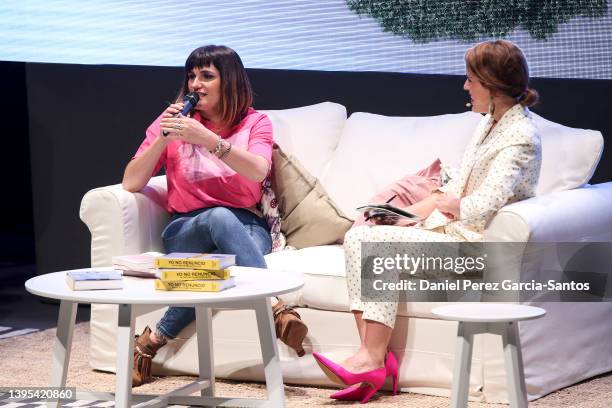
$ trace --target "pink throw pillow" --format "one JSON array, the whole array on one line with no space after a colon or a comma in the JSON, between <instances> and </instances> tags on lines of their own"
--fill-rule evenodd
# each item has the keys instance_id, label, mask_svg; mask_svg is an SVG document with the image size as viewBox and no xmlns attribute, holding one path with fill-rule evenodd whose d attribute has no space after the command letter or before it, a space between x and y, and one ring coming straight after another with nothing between
<instances>
[{"instance_id":1,"label":"pink throw pillow","mask_svg":"<svg viewBox=\"0 0 612 408\"><path fill-rule=\"evenodd\" d=\"M397 195L389 204L399 208L403 208L422 200L430 195L433 190L440 186L440 180L441 162L437 158L433 163L426 168L419 171L415 174L408 175L388 186L373 197L368 200L367 204L379 204L387 202L392 196ZM353 227L369 224L365 220L364 214L360 214L353 224Z\"/></svg>"}]
</instances>

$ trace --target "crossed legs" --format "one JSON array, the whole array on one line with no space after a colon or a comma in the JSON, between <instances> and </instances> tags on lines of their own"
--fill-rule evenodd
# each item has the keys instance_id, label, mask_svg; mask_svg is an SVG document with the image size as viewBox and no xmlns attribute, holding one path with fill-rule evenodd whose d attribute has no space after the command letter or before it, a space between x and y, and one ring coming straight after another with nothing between
<instances>
[{"instance_id":1,"label":"crossed legs","mask_svg":"<svg viewBox=\"0 0 612 408\"><path fill-rule=\"evenodd\" d=\"M412 227L380 226L371 227L367 226L361 226L350 230L345 237L344 245L346 260L347 282L350 301L350 309L354 314L356 324L360 338L360 348L355 354L344 361L341 366L352 372L362 372L379 368L384 366L385 357L395 322L398 305L398 293L392 293L384 294L383 301L363 301L361 295L362 276L361 267L361 243L366 242L393 243L407 243L404 247L408 256L418 257L424 254L431 255L432 249L431 243L440 242L456 242L460 240L448 235ZM382 244L380 248L387 248Z\"/></svg>"}]
</instances>

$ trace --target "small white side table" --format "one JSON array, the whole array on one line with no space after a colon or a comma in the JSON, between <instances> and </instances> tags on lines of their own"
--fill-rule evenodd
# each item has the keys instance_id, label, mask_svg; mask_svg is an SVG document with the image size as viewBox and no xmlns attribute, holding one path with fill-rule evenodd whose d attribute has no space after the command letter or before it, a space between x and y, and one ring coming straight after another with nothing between
<instances>
[{"instance_id":1,"label":"small white side table","mask_svg":"<svg viewBox=\"0 0 612 408\"><path fill-rule=\"evenodd\" d=\"M501 335L504 349L510 408L527 408L527 398L518 326L518 321L534 319L541 317L547 313L543 308L516 304L502 304L480 303L478 304L458 304L433 308L432 313L440 318L459 322L457 338L456 354L451 395L451 408L467 408L469 382L473 345L475 334L490 333Z\"/></svg>"},{"instance_id":2,"label":"small white side table","mask_svg":"<svg viewBox=\"0 0 612 408\"><path fill-rule=\"evenodd\" d=\"M302 287L304 283L301 274L246 267L232 267L231 272L236 281L236 286L218 293L204 292L158 291L154 289L154 280L124 277L124 288L119 290L102 290L72 291L65 282L66 271L46 274L28 280L25 285L29 292L39 296L61 300L57 331L53 349L53 364L50 383L51 387L65 387L76 314L78 303L118 304L118 315L116 393L112 394L95 392L77 392L77 399L114 400L117 408L131 407L133 401L144 407L162 407L172 404L195 406L214 406L285 407L283 379L278 354L270 297L294 291ZM199 380L164 395L132 395L132 368L134 341L134 306L138 305L174 305L195 307L198 345ZM267 399L261 400L238 398L215 397L215 385L211 308L254 309L259 332L267 390ZM200 396L189 396L196 391L200 391ZM90 268L96 270L108 270L112 268Z\"/></svg>"}]
</instances>

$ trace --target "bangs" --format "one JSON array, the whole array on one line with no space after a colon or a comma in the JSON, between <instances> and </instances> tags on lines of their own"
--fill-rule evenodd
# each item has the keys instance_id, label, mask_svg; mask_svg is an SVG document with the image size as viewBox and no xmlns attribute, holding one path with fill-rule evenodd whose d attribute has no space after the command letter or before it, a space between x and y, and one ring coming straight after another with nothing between
<instances>
[{"instance_id":1,"label":"bangs","mask_svg":"<svg viewBox=\"0 0 612 408\"><path fill-rule=\"evenodd\" d=\"M216 63L213 53L208 50L203 49L199 49L190 54L185 64L185 72L189 73L195 68L201 68L206 67L212 65L216 66L215 61Z\"/></svg>"}]
</instances>

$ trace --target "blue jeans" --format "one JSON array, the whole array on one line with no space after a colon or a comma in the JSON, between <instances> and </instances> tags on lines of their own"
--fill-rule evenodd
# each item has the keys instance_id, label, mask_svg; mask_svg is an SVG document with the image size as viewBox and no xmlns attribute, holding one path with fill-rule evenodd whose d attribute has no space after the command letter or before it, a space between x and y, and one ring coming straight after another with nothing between
<instances>
[{"instance_id":1,"label":"blue jeans","mask_svg":"<svg viewBox=\"0 0 612 408\"><path fill-rule=\"evenodd\" d=\"M162 233L163 244L166 252L192 252L197 253L210 252L236 254L236 265L243 266L266 268L266 263L263 255L271 252L272 242L268 226L265 220L248 210L224 207L214 207L198 210L188 213L174 215ZM170 307L156 326L157 332L168 338L175 338L181 330L195 319L195 309L191 307Z\"/></svg>"}]
</instances>

